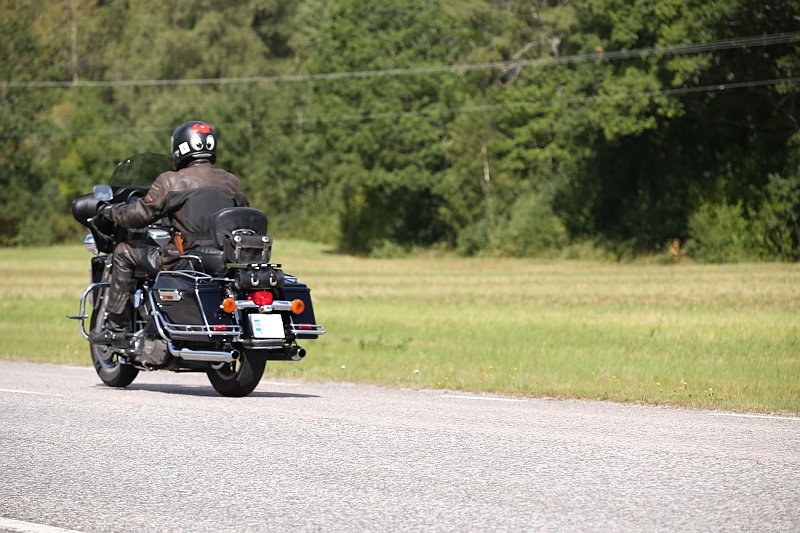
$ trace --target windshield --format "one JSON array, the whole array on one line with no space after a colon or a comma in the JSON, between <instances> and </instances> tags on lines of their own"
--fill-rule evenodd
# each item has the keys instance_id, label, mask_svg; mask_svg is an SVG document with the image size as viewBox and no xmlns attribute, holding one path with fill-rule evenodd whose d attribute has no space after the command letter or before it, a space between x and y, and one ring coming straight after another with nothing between
<instances>
[{"instance_id":1,"label":"windshield","mask_svg":"<svg viewBox=\"0 0 800 533\"><path fill-rule=\"evenodd\" d=\"M110 185L135 186L148 186L154 181L157 176L166 171L174 170L171 158L167 155L151 153L134 154L119 163L110 179Z\"/></svg>"}]
</instances>

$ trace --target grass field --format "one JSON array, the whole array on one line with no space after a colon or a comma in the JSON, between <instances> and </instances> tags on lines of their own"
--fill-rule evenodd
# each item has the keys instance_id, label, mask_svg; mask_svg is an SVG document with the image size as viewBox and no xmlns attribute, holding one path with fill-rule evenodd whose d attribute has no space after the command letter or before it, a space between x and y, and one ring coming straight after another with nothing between
<instances>
[{"instance_id":1,"label":"grass field","mask_svg":"<svg viewBox=\"0 0 800 533\"><path fill-rule=\"evenodd\" d=\"M270 363L267 376L374 383L382 385L497 392L536 396L584 398L748 411L800 413L800 264L696 265L658 265L423 257L386 260L357 258L329 253L324 247L308 243L278 241L272 258L311 286L318 320L328 326L328 336L305 344L310 354L300 363ZM88 279L88 253L80 246L40 249L0 249L0 358L89 365L88 347L66 315L77 312L77 300Z\"/></svg>"}]
</instances>

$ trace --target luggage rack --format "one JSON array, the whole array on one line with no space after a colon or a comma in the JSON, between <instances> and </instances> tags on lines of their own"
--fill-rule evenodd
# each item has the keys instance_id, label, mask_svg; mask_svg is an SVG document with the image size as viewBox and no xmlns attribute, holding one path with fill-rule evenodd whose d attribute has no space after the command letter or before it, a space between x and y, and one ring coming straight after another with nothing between
<instances>
[{"instance_id":1,"label":"luggage rack","mask_svg":"<svg viewBox=\"0 0 800 533\"><path fill-rule=\"evenodd\" d=\"M174 324L167 322L163 314L159 314L164 331L172 335L211 336L225 337L232 336L239 336L242 332L240 325L208 325L186 324Z\"/></svg>"}]
</instances>

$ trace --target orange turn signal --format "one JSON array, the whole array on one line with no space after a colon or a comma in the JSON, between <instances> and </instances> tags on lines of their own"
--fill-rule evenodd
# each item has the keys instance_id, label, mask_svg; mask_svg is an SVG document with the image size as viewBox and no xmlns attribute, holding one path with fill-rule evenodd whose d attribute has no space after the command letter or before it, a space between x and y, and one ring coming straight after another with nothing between
<instances>
[{"instance_id":1,"label":"orange turn signal","mask_svg":"<svg viewBox=\"0 0 800 533\"><path fill-rule=\"evenodd\" d=\"M297 315L302 314L305 309L305 305L303 301L304 300L296 299L292 301L291 308L292 312Z\"/></svg>"},{"instance_id":2,"label":"orange turn signal","mask_svg":"<svg viewBox=\"0 0 800 533\"><path fill-rule=\"evenodd\" d=\"M221 306L222 310L226 313L233 313L236 309L237 305L235 299L231 298L225 298L222 302Z\"/></svg>"}]
</instances>

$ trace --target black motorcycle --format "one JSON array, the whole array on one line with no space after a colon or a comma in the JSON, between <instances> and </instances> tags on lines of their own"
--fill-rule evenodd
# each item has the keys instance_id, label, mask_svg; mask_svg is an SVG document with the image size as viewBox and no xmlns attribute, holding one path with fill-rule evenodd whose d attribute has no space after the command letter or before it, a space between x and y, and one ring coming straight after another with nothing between
<instances>
[{"instance_id":1,"label":"black motorcycle","mask_svg":"<svg viewBox=\"0 0 800 533\"><path fill-rule=\"evenodd\" d=\"M230 207L215 213L211 219L211 236L215 247L204 247L202 253L184 253L175 269L161 271L154 277L144 272L136 272L136 287L130 308L130 336L120 345L107 346L90 343L91 358L101 380L112 388L130 385L140 371L163 370L205 372L215 390L224 396L242 397L250 394L259 383L267 361L299 361L307 354L297 341L316 338L325 333L325 327L316 323L309 288L295 277L283 272L279 264L270 263L272 239L267 232L267 216L254 208ZM103 203L135 202L146 195L148 188L137 184L148 183L163 171L172 170L172 163L166 155L138 154L118 164L108 186L95 186L94 193L76 197L72 206L73 216L91 231L83 241L92 254L90 283L81 296L79 313L68 318L79 320L82 335L88 340L90 332L101 330L104 326L113 250L119 242L141 241L163 247L174 239L167 219L143 229L125 229L96 214Z\"/></svg>"}]
</instances>

